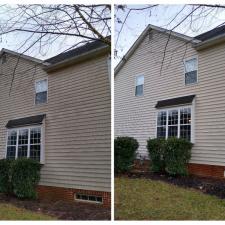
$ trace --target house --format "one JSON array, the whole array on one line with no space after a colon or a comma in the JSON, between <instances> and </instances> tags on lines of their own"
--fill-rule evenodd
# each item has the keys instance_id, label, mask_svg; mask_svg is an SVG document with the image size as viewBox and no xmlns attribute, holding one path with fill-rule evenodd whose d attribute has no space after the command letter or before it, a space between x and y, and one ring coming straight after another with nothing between
<instances>
[{"instance_id":1,"label":"house","mask_svg":"<svg viewBox=\"0 0 225 225\"><path fill-rule=\"evenodd\" d=\"M130 136L136 138L140 145L138 151L138 158L143 165L147 165L144 160L148 160L148 156L146 147L148 138L162 137L167 138L172 136L185 138L189 140L193 143L192 155L191 160L188 166L190 173L202 176L218 177L225 178L225 62L225 26L218 27L195 37L191 37L172 31L167 30L153 25L148 25L144 31L115 68L115 136Z\"/></svg>"},{"instance_id":2,"label":"house","mask_svg":"<svg viewBox=\"0 0 225 225\"><path fill-rule=\"evenodd\" d=\"M97 203L109 208L111 199L110 195L111 189L111 110L110 75L109 71L110 65L110 47L99 41L95 41L58 55L44 61L14 52L3 48L0 55L0 93L0 157L12 159L26 157L38 160L42 164L41 177L37 190L39 198L44 199L89 202Z\"/></svg>"}]
</instances>

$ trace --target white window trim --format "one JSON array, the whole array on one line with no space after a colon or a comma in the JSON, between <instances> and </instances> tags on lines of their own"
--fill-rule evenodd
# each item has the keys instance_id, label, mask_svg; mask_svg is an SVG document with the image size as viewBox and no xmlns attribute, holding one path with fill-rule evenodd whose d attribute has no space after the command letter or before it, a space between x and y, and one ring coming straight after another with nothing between
<instances>
[{"instance_id":1,"label":"white window trim","mask_svg":"<svg viewBox=\"0 0 225 225\"><path fill-rule=\"evenodd\" d=\"M31 126L27 126L15 128L7 129L6 141L6 145L5 158L7 158L7 154L8 138L8 133L13 130L17 132L16 150L15 160L16 159L18 158L18 143L19 137L18 139L19 134L19 130L24 129L28 129L28 151L27 158L29 158L30 154L30 129L35 128L41 128L41 141L40 146L41 144L40 155L40 163L43 164L44 164L45 158L45 132L44 134L45 126L45 122L44 120L42 125Z\"/></svg>"},{"instance_id":2,"label":"white window trim","mask_svg":"<svg viewBox=\"0 0 225 225\"><path fill-rule=\"evenodd\" d=\"M43 78L41 79L36 79L34 82L34 104L35 106L44 105L48 103L48 91L49 93L48 86L48 78ZM36 104L36 92L37 94L36 89L36 83L40 81L44 81L42 80L47 80L47 101L44 103L42 103Z\"/></svg>"},{"instance_id":3,"label":"white window trim","mask_svg":"<svg viewBox=\"0 0 225 225\"><path fill-rule=\"evenodd\" d=\"M192 103L192 104L181 105L176 107L167 107L160 109L156 111L156 125L155 134L155 138L157 138L157 129L158 113L163 111L165 112L166 110L166 117L167 115L166 122L166 139L168 139L168 111L173 110L178 110L178 134L177 136L179 139L180 135L180 109L185 108L190 108L191 110L191 143L195 144L195 98Z\"/></svg>"},{"instance_id":4,"label":"white window trim","mask_svg":"<svg viewBox=\"0 0 225 225\"><path fill-rule=\"evenodd\" d=\"M183 62L183 70L184 70L183 74L183 78L184 86L188 86L197 85L199 81L198 76L199 67L198 64L198 56L197 55L195 56L189 57L184 59ZM186 84L185 81L185 72L186 74L185 67L185 62L193 59L196 59L197 61L197 81L194 83Z\"/></svg>"},{"instance_id":5,"label":"white window trim","mask_svg":"<svg viewBox=\"0 0 225 225\"><path fill-rule=\"evenodd\" d=\"M135 82L134 86L135 86L134 92L134 96L137 97L143 97L144 95L145 85L145 75L143 74L139 74L135 76L135 81L133 82ZM137 82L137 78L141 76L143 76L144 77L143 90L143 94L141 95L136 95L136 90Z\"/></svg>"}]
</instances>

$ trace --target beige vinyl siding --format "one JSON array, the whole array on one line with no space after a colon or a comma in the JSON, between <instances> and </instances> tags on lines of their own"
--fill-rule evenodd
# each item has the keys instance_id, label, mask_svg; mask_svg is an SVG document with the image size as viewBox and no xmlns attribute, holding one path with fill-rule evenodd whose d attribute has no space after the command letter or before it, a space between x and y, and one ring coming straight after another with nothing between
<instances>
[{"instance_id":1,"label":"beige vinyl siding","mask_svg":"<svg viewBox=\"0 0 225 225\"><path fill-rule=\"evenodd\" d=\"M110 192L111 182L111 119L110 90L108 77L107 56L101 56L94 59L48 74L38 67L37 72L31 71L24 73L22 79L18 73L15 78L15 89L11 96L7 93L0 97L0 141L1 157L4 157L5 151L6 124L8 120L23 117L46 113L45 126L45 163L41 171L40 185L53 186ZM34 106L34 80L48 77L48 103L44 105ZM4 81L0 85L0 90L6 92L10 83L9 75L4 77ZM24 61L24 65L19 64L18 71L34 65L28 61ZM12 63L6 67L12 67Z\"/></svg>"},{"instance_id":2,"label":"beige vinyl siding","mask_svg":"<svg viewBox=\"0 0 225 225\"><path fill-rule=\"evenodd\" d=\"M177 97L194 94L196 95L195 117L195 143L192 152L191 163L198 163L216 165L225 165L225 75L224 77L225 66L224 62L225 56L225 43L206 50L197 52L188 44L175 38L171 38L168 45L165 59L163 65L163 69L160 75L160 71L164 48L168 39L167 35L155 31L151 33L150 40L148 35L124 65L115 78L115 136L133 136L139 141L140 145L139 152L143 157L147 157L146 142L149 137L155 137L156 133L156 120L157 110L155 109L156 101ZM198 84L184 86L184 69L183 60L194 56L198 56ZM144 96L140 97L135 97L135 77L140 74L144 74L145 78L144 89Z\"/></svg>"}]
</instances>

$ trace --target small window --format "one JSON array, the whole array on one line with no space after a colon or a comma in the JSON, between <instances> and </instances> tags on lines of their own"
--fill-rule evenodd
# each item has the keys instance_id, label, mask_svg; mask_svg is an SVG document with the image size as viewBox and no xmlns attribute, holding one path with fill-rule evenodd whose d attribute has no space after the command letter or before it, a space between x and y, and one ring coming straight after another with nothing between
<instances>
[{"instance_id":1,"label":"small window","mask_svg":"<svg viewBox=\"0 0 225 225\"><path fill-rule=\"evenodd\" d=\"M4 52L2 55L2 61L1 59L2 64L6 63L7 59L6 54Z\"/></svg>"},{"instance_id":2,"label":"small window","mask_svg":"<svg viewBox=\"0 0 225 225\"><path fill-rule=\"evenodd\" d=\"M35 103L36 105L41 104L47 103L47 99L48 85L47 79L42 80L36 81L35 86Z\"/></svg>"},{"instance_id":3,"label":"small window","mask_svg":"<svg viewBox=\"0 0 225 225\"><path fill-rule=\"evenodd\" d=\"M144 77L145 76L141 75L137 77L136 78L136 83L135 96L143 96L144 81Z\"/></svg>"},{"instance_id":4,"label":"small window","mask_svg":"<svg viewBox=\"0 0 225 225\"><path fill-rule=\"evenodd\" d=\"M81 201L93 202L98 203L102 203L103 201L102 197L100 196L91 195L81 194L80 193L75 195L75 199Z\"/></svg>"},{"instance_id":5,"label":"small window","mask_svg":"<svg viewBox=\"0 0 225 225\"><path fill-rule=\"evenodd\" d=\"M185 63L185 85L192 84L198 83L197 82L197 58L192 58L194 59L186 60Z\"/></svg>"}]
</instances>

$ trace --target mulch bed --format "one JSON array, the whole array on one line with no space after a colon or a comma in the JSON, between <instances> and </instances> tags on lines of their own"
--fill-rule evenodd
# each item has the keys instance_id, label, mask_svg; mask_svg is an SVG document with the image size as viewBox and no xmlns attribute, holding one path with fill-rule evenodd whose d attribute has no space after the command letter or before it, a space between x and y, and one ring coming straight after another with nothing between
<instances>
[{"instance_id":1,"label":"mulch bed","mask_svg":"<svg viewBox=\"0 0 225 225\"><path fill-rule=\"evenodd\" d=\"M11 196L7 196L3 194L0 194L0 203L7 203L12 204L15 206L36 212L42 213L51 216L55 217L60 220L110 220L111 218L111 210L107 209L95 204L79 203L70 203L61 201L53 202L47 202L36 200L20 200L16 198Z\"/></svg>"},{"instance_id":2,"label":"mulch bed","mask_svg":"<svg viewBox=\"0 0 225 225\"><path fill-rule=\"evenodd\" d=\"M212 178L200 177L191 175L184 177L179 176L173 177L170 176L166 174L161 174L150 172L129 172L129 173L117 175L119 177L121 176L135 179L136 178L142 178L154 180L158 180L166 182L172 184L186 188L193 188L198 190L204 193L216 196L224 200L225 196L225 180L221 179Z\"/></svg>"}]
</instances>

